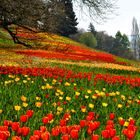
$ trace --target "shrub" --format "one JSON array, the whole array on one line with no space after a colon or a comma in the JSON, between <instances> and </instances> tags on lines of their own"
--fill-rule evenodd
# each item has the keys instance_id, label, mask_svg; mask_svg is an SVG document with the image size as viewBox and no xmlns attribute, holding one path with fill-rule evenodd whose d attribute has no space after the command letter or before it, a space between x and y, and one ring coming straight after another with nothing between
<instances>
[{"instance_id":1,"label":"shrub","mask_svg":"<svg viewBox=\"0 0 140 140\"><path fill-rule=\"evenodd\" d=\"M79 39L79 42L88 46L89 47L93 48L96 47L97 43L96 38L94 36L91 32L86 32L82 34Z\"/></svg>"}]
</instances>

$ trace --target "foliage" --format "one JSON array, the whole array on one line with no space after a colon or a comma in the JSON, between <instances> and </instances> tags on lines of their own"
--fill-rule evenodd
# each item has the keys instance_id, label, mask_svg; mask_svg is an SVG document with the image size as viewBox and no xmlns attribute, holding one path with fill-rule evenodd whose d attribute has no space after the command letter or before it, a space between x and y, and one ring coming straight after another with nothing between
<instances>
[{"instance_id":1,"label":"foliage","mask_svg":"<svg viewBox=\"0 0 140 140\"><path fill-rule=\"evenodd\" d=\"M78 24L77 21L77 19L73 10L73 8L72 1L70 0L64 0L60 1L52 0L51 1L47 3L47 13L46 17L44 21L43 30L49 32L59 34L65 36L69 36L71 34L75 34L77 31L76 25Z\"/></svg>"},{"instance_id":2,"label":"foliage","mask_svg":"<svg viewBox=\"0 0 140 140\"><path fill-rule=\"evenodd\" d=\"M95 48L96 46L96 39L93 34L89 32L86 32L82 34L79 39L79 42L84 44L88 46L88 47Z\"/></svg>"},{"instance_id":3,"label":"foliage","mask_svg":"<svg viewBox=\"0 0 140 140\"><path fill-rule=\"evenodd\" d=\"M88 31L92 33L93 33L93 34L96 38L97 31L96 31L94 26L91 22L89 25L89 30Z\"/></svg>"},{"instance_id":4,"label":"foliage","mask_svg":"<svg viewBox=\"0 0 140 140\"><path fill-rule=\"evenodd\" d=\"M82 12L87 16L89 15L94 22L97 22L102 21L106 19L108 19L108 17L114 13L117 7L116 6L116 0L104 0L100 1L96 0L73 0L73 2L74 2L76 6L80 7L80 10L84 10ZM85 12L86 10L87 12L87 13Z\"/></svg>"},{"instance_id":5,"label":"foliage","mask_svg":"<svg viewBox=\"0 0 140 140\"><path fill-rule=\"evenodd\" d=\"M120 31L118 31L115 36L113 47L112 52L113 54L123 57L129 57L130 54L130 58L132 56L130 52L128 47L130 44L130 43L127 36L124 34L122 35Z\"/></svg>"},{"instance_id":6,"label":"foliage","mask_svg":"<svg viewBox=\"0 0 140 140\"><path fill-rule=\"evenodd\" d=\"M126 58L130 59L134 59L133 55L130 49L129 48L130 43L127 36L124 34L122 35L120 31L118 31L115 36L115 37L110 36L104 32L97 32L96 37L97 41L97 45L96 48L100 50L103 50L115 55Z\"/></svg>"}]
</instances>

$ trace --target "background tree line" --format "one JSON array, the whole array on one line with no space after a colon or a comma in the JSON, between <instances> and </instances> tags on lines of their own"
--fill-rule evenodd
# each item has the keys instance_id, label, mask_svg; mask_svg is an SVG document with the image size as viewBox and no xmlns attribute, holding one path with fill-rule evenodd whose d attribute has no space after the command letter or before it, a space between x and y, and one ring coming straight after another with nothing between
<instances>
[{"instance_id":1,"label":"background tree line","mask_svg":"<svg viewBox=\"0 0 140 140\"><path fill-rule=\"evenodd\" d=\"M84 44L92 48L99 49L97 50L102 50L115 55L126 58L130 59L134 59L133 53L131 49L130 48L130 42L128 38L125 34L122 34L119 30L116 34L115 37L113 37L109 35L105 32L103 31L99 31L99 32L95 30L94 25L91 23L90 22L89 28L87 32L83 30L79 30L77 34L71 36L71 38Z\"/></svg>"},{"instance_id":2,"label":"background tree line","mask_svg":"<svg viewBox=\"0 0 140 140\"><path fill-rule=\"evenodd\" d=\"M115 37L110 36L108 35L104 32L97 32L92 24L90 24L89 31L85 33L78 31L77 26L78 23L77 20L75 13L73 9L73 5L76 4L81 10L82 13L82 9L86 9L86 13L87 15L87 11L92 20L96 22L99 20L103 20L107 18L108 18L109 13L110 15L114 9L115 11L114 5L115 7L115 0L103 0L101 1L95 0L48 0L14 0L0 0L0 26L7 30L12 37L15 43L23 44L23 45L30 47L32 47L27 44L23 42L17 37L15 32L12 31L9 27L9 25L13 24L27 28L31 30L34 28L40 31L44 31L54 33L65 36L70 37L87 45L87 46L106 51L110 53L124 57L131 57L130 53L131 55L129 48L128 50L129 41L126 35L122 35L119 31Z\"/></svg>"}]
</instances>

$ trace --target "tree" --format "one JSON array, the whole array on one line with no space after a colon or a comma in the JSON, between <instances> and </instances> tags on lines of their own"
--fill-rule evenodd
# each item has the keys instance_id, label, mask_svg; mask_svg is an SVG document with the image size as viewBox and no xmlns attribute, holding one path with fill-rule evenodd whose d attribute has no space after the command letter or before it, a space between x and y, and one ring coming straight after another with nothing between
<instances>
[{"instance_id":1,"label":"tree","mask_svg":"<svg viewBox=\"0 0 140 140\"><path fill-rule=\"evenodd\" d=\"M111 51L113 47L114 38L113 37L108 35L106 32L102 31L96 33L97 44L96 48L104 51L111 52Z\"/></svg>"},{"instance_id":2,"label":"tree","mask_svg":"<svg viewBox=\"0 0 140 140\"><path fill-rule=\"evenodd\" d=\"M43 4L42 0L24 0L26 1L18 0L0 0L0 26L7 30L12 37L15 43L23 44L24 45L29 47L31 46L25 43L20 41L16 35L11 29L10 31L9 25L14 24L27 28L28 27L26 26L38 28L38 23L37 21L41 20L42 17L44 13L44 2ZM31 30L31 28L28 28L29 29Z\"/></svg>"},{"instance_id":3,"label":"tree","mask_svg":"<svg viewBox=\"0 0 140 140\"><path fill-rule=\"evenodd\" d=\"M86 13L87 17L89 15L93 21L98 22L98 21L107 19L109 16L110 15L114 13L114 12L117 8L116 4L116 0L73 0L74 4L78 7L80 7L80 11L85 12L83 11L87 11Z\"/></svg>"},{"instance_id":4,"label":"tree","mask_svg":"<svg viewBox=\"0 0 140 140\"><path fill-rule=\"evenodd\" d=\"M68 36L72 34L78 33L77 32L77 27L76 27L78 23L77 24L77 19L75 14L73 10L73 7L72 0L62 0L63 4L64 2L65 12L65 16L63 17L63 21L61 23L59 27L60 33L61 35Z\"/></svg>"},{"instance_id":5,"label":"tree","mask_svg":"<svg viewBox=\"0 0 140 140\"><path fill-rule=\"evenodd\" d=\"M93 33L94 36L96 36L97 32L95 29L94 25L91 23L89 25L89 30L88 31L92 33Z\"/></svg>"},{"instance_id":6,"label":"tree","mask_svg":"<svg viewBox=\"0 0 140 140\"><path fill-rule=\"evenodd\" d=\"M45 31L54 33L59 34L65 36L69 36L71 34L75 34L77 31L77 27L76 27L78 23L77 24L77 19L73 10L73 8L72 1L70 0L52 0L48 2L47 7L47 13L46 18L44 22L44 27Z\"/></svg>"},{"instance_id":7,"label":"tree","mask_svg":"<svg viewBox=\"0 0 140 140\"><path fill-rule=\"evenodd\" d=\"M113 54L123 57L129 57L129 55L131 55L129 51L129 48L128 47L130 44L128 37L124 34L122 35L120 31L118 31L115 36L113 47L112 52Z\"/></svg>"},{"instance_id":8,"label":"tree","mask_svg":"<svg viewBox=\"0 0 140 140\"><path fill-rule=\"evenodd\" d=\"M79 41L80 42L88 46L88 47L95 48L95 47L97 44L96 39L92 33L90 32L86 32L84 33L80 36Z\"/></svg>"},{"instance_id":9,"label":"tree","mask_svg":"<svg viewBox=\"0 0 140 140\"><path fill-rule=\"evenodd\" d=\"M97 32L96 36L97 42L96 50L97 49L102 50L118 56L125 57L123 58L133 59L132 53L131 52L129 48L127 47L131 44L130 43L127 36L124 34L122 35L120 31L117 32L115 36L115 37L110 36L104 32L102 30L101 32Z\"/></svg>"}]
</instances>

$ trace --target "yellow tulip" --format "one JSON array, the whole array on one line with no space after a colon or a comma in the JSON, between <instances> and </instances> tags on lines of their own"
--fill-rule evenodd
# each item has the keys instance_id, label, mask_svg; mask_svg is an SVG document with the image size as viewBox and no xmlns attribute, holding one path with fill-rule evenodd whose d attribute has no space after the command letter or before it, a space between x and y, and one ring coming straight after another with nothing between
<instances>
[{"instance_id":1,"label":"yellow tulip","mask_svg":"<svg viewBox=\"0 0 140 140\"><path fill-rule=\"evenodd\" d=\"M0 108L0 115L3 111L2 108L1 110Z\"/></svg>"},{"instance_id":2,"label":"yellow tulip","mask_svg":"<svg viewBox=\"0 0 140 140\"><path fill-rule=\"evenodd\" d=\"M41 86L41 90L42 88L43 90L47 88L45 86Z\"/></svg>"},{"instance_id":3,"label":"yellow tulip","mask_svg":"<svg viewBox=\"0 0 140 140\"><path fill-rule=\"evenodd\" d=\"M36 96L36 100L41 100L41 97Z\"/></svg>"},{"instance_id":4,"label":"yellow tulip","mask_svg":"<svg viewBox=\"0 0 140 140\"><path fill-rule=\"evenodd\" d=\"M120 92L118 91L116 91L116 95L120 95Z\"/></svg>"},{"instance_id":5,"label":"yellow tulip","mask_svg":"<svg viewBox=\"0 0 140 140\"><path fill-rule=\"evenodd\" d=\"M15 79L16 82L20 80L19 76L18 78L17 76Z\"/></svg>"},{"instance_id":6,"label":"yellow tulip","mask_svg":"<svg viewBox=\"0 0 140 140\"><path fill-rule=\"evenodd\" d=\"M87 93L91 94L93 92L91 90L87 90Z\"/></svg>"},{"instance_id":7,"label":"yellow tulip","mask_svg":"<svg viewBox=\"0 0 140 140\"><path fill-rule=\"evenodd\" d=\"M63 110L63 108L61 107L57 107L57 111L58 111L62 112Z\"/></svg>"},{"instance_id":8,"label":"yellow tulip","mask_svg":"<svg viewBox=\"0 0 140 140\"><path fill-rule=\"evenodd\" d=\"M97 96L93 95L92 94L92 99L97 99Z\"/></svg>"},{"instance_id":9,"label":"yellow tulip","mask_svg":"<svg viewBox=\"0 0 140 140\"><path fill-rule=\"evenodd\" d=\"M109 105L107 103L103 102L102 105L103 107L107 107Z\"/></svg>"},{"instance_id":10,"label":"yellow tulip","mask_svg":"<svg viewBox=\"0 0 140 140\"><path fill-rule=\"evenodd\" d=\"M21 97L21 101L26 102L27 100L27 99L23 94Z\"/></svg>"},{"instance_id":11,"label":"yellow tulip","mask_svg":"<svg viewBox=\"0 0 140 140\"><path fill-rule=\"evenodd\" d=\"M89 108L94 108L94 104L90 103L89 104Z\"/></svg>"},{"instance_id":12,"label":"yellow tulip","mask_svg":"<svg viewBox=\"0 0 140 140\"><path fill-rule=\"evenodd\" d=\"M65 93L61 91L60 94L61 95L63 95Z\"/></svg>"},{"instance_id":13,"label":"yellow tulip","mask_svg":"<svg viewBox=\"0 0 140 140\"><path fill-rule=\"evenodd\" d=\"M59 96L59 92L58 94L56 91L55 96Z\"/></svg>"},{"instance_id":14,"label":"yellow tulip","mask_svg":"<svg viewBox=\"0 0 140 140\"><path fill-rule=\"evenodd\" d=\"M126 126L126 128L129 124L129 122L125 121L124 126Z\"/></svg>"},{"instance_id":15,"label":"yellow tulip","mask_svg":"<svg viewBox=\"0 0 140 140\"><path fill-rule=\"evenodd\" d=\"M14 110L19 111L21 108L21 106L17 105L13 107L16 109Z\"/></svg>"},{"instance_id":16,"label":"yellow tulip","mask_svg":"<svg viewBox=\"0 0 140 140\"><path fill-rule=\"evenodd\" d=\"M126 99L124 95L121 95L121 99L123 100L127 100Z\"/></svg>"},{"instance_id":17,"label":"yellow tulip","mask_svg":"<svg viewBox=\"0 0 140 140\"><path fill-rule=\"evenodd\" d=\"M70 83L66 82L65 85L66 86L70 86Z\"/></svg>"},{"instance_id":18,"label":"yellow tulip","mask_svg":"<svg viewBox=\"0 0 140 140\"><path fill-rule=\"evenodd\" d=\"M35 106L39 108L42 106L42 102L35 102Z\"/></svg>"},{"instance_id":19,"label":"yellow tulip","mask_svg":"<svg viewBox=\"0 0 140 140\"><path fill-rule=\"evenodd\" d=\"M71 112L73 113L77 112L73 109L71 109Z\"/></svg>"},{"instance_id":20,"label":"yellow tulip","mask_svg":"<svg viewBox=\"0 0 140 140\"><path fill-rule=\"evenodd\" d=\"M80 95L80 92L75 92L75 95L78 96Z\"/></svg>"},{"instance_id":21,"label":"yellow tulip","mask_svg":"<svg viewBox=\"0 0 140 140\"><path fill-rule=\"evenodd\" d=\"M28 105L28 103L24 102L22 103L23 107L27 107Z\"/></svg>"},{"instance_id":22,"label":"yellow tulip","mask_svg":"<svg viewBox=\"0 0 140 140\"><path fill-rule=\"evenodd\" d=\"M72 100L70 99L72 98L67 96L66 99L68 101Z\"/></svg>"},{"instance_id":23,"label":"yellow tulip","mask_svg":"<svg viewBox=\"0 0 140 140\"><path fill-rule=\"evenodd\" d=\"M122 104L118 104L118 108L122 108Z\"/></svg>"},{"instance_id":24,"label":"yellow tulip","mask_svg":"<svg viewBox=\"0 0 140 140\"><path fill-rule=\"evenodd\" d=\"M27 83L27 81L25 80L23 80L23 83Z\"/></svg>"},{"instance_id":25,"label":"yellow tulip","mask_svg":"<svg viewBox=\"0 0 140 140\"><path fill-rule=\"evenodd\" d=\"M47 88L45 89L50 89L54 88L47 83L45 87Z\"/></svg>"},{"instance_id":26,"label":"yellow tulip","mask_svg":"<svg viewBox=\"0 0 140 140\"><path fill-rule=\"evenodd\" d=\"M85 98L88 99L90 97L87 95L85 95Z\"/></svg>"},{"instance_id":27,"label":"yellow tulip","mask_svg":"<svg viewBox=\"0 0 140 140\"><path fill-rule=\"evenodd\" d=\"M59 100L63 100L63 96L62 98L60 95Z\"/></svg>"}]
</instances>

